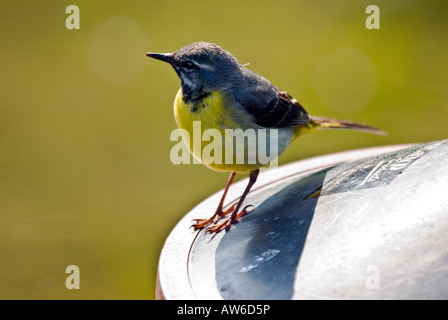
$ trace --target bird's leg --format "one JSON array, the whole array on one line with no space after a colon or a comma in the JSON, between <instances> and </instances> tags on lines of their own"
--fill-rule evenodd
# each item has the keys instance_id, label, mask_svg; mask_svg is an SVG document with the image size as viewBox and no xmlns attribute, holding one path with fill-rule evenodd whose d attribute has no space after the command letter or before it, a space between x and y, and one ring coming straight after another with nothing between
<instances>
[{"instance_id":1,"label":"bird's leg","mask_svg":"<svg viewBox=\"0 0 448 320\"><path fill-rule=\"evenodd\" d=\"M249 182L237 205L233 211L230 217L221 223L207 228L205 232L208 233L218 233L224 229L228 231L233 223L238 219L247 213L247 209L250 205L245 207L243 210L239 211L240 208L251 188L256 181L259 173L259 168L250 172L249 178Z\"/></svg>"},{"instance_id":2,"label":"bird's leg","mask_svg":"<svg viewBox=\"0 0 448 320\"><path fill-rule=\"evenodd\" d=\"M224 211L223 210L225 198L230 186L232 183L236 174L236 172L231 172L230 176L218 206L214 214L208 219L195 219L192 221L193 223L191 227L195 231L199 229L201 229L215 222L215 219L219 219L225 216L234 210L235 206L236 205L233 205L228 209Z\"/></svg>"}]
</instances>

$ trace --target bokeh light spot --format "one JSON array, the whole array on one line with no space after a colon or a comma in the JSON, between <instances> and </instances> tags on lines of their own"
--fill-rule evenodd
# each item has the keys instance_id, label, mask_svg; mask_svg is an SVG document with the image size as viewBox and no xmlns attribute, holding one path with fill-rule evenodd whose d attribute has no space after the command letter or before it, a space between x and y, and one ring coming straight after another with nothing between
<instances>
[{"instance_id":1,"label":"bokeh light spot","mask_svg":"<svg viewBox=\"0 0 448 320\"><path fill-rule=\"evenodd\" d=\"M377 74L373 63L367 54L356 48L344 47L340 47L324 56L318 63L314 72L314 88L319 98L329 108L342 112L350 112L364 108L376 92L377 82Z\"/></svg>"}]
</instances>

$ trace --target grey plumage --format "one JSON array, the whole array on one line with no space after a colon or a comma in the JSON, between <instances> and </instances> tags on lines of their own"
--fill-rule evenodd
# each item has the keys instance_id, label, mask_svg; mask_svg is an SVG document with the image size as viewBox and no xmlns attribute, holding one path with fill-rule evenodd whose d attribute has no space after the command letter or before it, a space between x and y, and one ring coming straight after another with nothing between
<instances>
[{"instance_id":1,"label":"grey plumage","mask_svg":"<svg viewBox=\"0 0 448 320\"><path fill-rule=\"evenodd\" d=\"M172 53L166 54L147 53L148 56L168 62L173 66L181 81L184 102L199 101L214 91L218 91L226 96L231 103L251 117L254 125L266 128L287 128L311 124L317 128L354 129L377 134L384 134L385 132L370 126L349 121L314 117L309 116L305 109L293 98L287 93L279 89L265 78L241 65L233 55L215 44L204 42L197 42L186 46Z\"/></svg>"},{"instance_id":2,"label":"grey plumage","mask_svg":"<svg viewBox=\"0 0 448 320\"><path fill-rule=\"evenodd\" d=\"M171 55L176 62L173 66L181 80L184 97L189 100L205 96L208 92L219 91L226 94L229 99L233 99L234 104L252 117L254 122L259 126L269 128L282 128L306 124L310 121L307 112L299 103L285 92L280 90L265 78L241 65L235 57L215 44L204 42L197 42L175 51ZM186 62L193 62L198 67L190 69L186 66Z\"/></svg>"}]
</instances>

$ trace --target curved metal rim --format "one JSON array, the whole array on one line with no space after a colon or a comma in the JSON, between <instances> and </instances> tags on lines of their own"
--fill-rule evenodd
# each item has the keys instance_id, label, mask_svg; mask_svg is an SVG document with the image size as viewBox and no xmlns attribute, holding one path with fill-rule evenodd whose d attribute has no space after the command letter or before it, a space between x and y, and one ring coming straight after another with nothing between
<instances>
[{"instance_id":1,"label":"curved metal rim","mask_svg":"<svg viewBox=\"0 0 448 320\"><path fill-rule=\"evenodd\" d=\"M206 199L191 210L184 216L174 228L166 240L160 255L157 274L156 293L156 299L179 300L193 300L197 298L189 282L188 267L189 256L191 247L199 233L195 233L190 230L191 220L194 218L207 218L210 214L209 208L215 206L219 201L222 191L222 189ZM375 147L340 152L328 155L314 157L287 164L277 168L264 170L256 183L260 187L288 176L294 174L309 172L328 166L390 152L405 148L413 144L406 144L404 145L398 145ZM233 185L228 194L228 199L234 199L238 197L244 189L248 179L242 179ZM216 242L220 239L214 239Z\"/></svg>"}]
</instances>

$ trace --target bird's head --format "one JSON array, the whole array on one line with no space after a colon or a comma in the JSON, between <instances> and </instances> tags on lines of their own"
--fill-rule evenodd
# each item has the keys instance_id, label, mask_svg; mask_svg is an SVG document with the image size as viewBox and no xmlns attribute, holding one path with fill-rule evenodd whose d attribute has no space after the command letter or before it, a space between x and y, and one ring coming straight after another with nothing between
<instances>
[{"instance_id":1,"label":"bird's head","mask_svg":"<svg viewBox=\"0 0 448 320\"><path fill-rule=\"evenodd\" d=\"M197 42L186 46L172 53L146 53L146 56L169 63L174 68L180 79L184 96L189 96L193 98L215 90L219 90L228 87L239 74L241 66L238 61L234 56L217 45L212 43L202 42Z\"/></svg>"}]
</instances>

